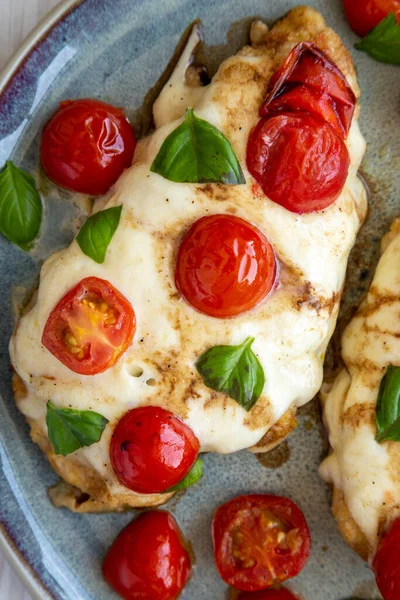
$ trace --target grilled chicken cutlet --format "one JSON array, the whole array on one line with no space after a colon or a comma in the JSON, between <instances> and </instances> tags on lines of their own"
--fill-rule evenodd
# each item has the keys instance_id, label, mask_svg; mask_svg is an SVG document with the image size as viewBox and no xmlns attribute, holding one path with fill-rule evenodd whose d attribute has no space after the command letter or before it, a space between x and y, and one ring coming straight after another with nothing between
<instances>
[{"instance_id":1,"label":"grilled chicken cutlet","mask_svg":"<svg viewBox=\"0 0 400 600\"><path fill-rule=\"evenodd\" d=\"M395 413L400 391L400 222L398 218L382 241L382 253L368 294L357 313L344 332L342 339L342 353L344 366L331 387L327 386L323 394L324 418L329 434L331 452L320 467L320 475L334 486L333 511L344 539L365 559L373 562L380 541L400 515L400 499L399 476L400 453L399 436L396 432Z\"/></svg>"},{"instance_id":2,"label":"grilled chicken cutlet","mask_svg":"<svg viewBox=\"0 0 400 600\"><path fill-rule=\"evenodd\" d=\"M122 206L120 220L101 265L85 254L77 241L49 258L43 265L36 302L19 322L10 346L15 375L16 402L31 426L31 436L44 452L63 481L50 492L53 503L81 512L161 505L174 491L154 473L151 485L130 485L138 441L126 443L119 433L129 435L144 423L131 411L153 407L152 432L168 410L174 426L192 434L190 467L197 452L231 453L247 448L255 452L267 451L283 439L296 425L296 408L308 402L320 389L325 351L335 326L349 253L366 212L366 194L356 174L366 147L358 125L358 87L352 59L339 38L316 10L299 6L269 30L258 20L251 29L251 44L223 62L210 84L201 87L189 65L201 38L196 24L177 67L154 105L155 133L139 141L133 163L103 200L97 202L95 211ZM89 418L103 433L93 444L81 439L73 452L57 452L50 435L56 416L79 418L64 410L97 412ZM184 174L176 166L183 157L179 143L193 136L213 142L201 145L201 164L188 161ZM205 163L220 174L203 176ZM108 352L112 332L118 343L112 352ZM228 158L226 169L221 167L221 153Z\"/></svg>"}]
</instances>

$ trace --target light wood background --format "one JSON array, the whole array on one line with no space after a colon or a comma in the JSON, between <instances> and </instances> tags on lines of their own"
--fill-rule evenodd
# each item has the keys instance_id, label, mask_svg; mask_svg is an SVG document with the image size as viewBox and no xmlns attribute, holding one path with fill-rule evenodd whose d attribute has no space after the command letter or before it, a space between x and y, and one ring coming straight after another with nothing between
<instances>
[{"instance_id":1,"label":"light wood background","mask_svg":"<svg viewBox=\"0 0 400 600\"><path fill-rule=\"evenodd\" d=\"M0 70L4 65L10 56L18 47L22 41L45 15L47 12L57 4L59 0L0 0ZM24 587L3 557L0 551L0 600L31 600L31 596L26 592Z\"/></svg>"}]
</instances>

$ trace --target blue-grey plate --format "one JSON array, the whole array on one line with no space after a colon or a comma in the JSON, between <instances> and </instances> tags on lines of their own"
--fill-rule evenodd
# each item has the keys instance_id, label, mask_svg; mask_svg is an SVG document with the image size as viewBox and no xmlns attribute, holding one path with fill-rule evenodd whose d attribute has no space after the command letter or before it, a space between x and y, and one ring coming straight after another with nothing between
<instances>
[{"instance_id":1,"label":"blue-grey plate","mask_svg":"<svg viewBox=\"0 0 400 600\"><path fill-rule=\"evenodd\" d=\"M124 108L139 132L141 109L146 95L159 78L187 26L199 16L204 24L208 59L213 66L245 43L251 17L260 16L270 23L298 3L294 0L201 0L86 0L82 2L67 0L40 26L6 68L0 82L0 166L9 158L38 177L47 212L40 242L33 254L26 254L2 238L0 242L0 295L3 304L0 316L1 443L0 508L2 527L1 545L35 597L71 600L104 600L116 597L101 578L102 557L117 533L129 522L133 515L77 515L51 506L46 489L58 479L41 453L29 438L28 428L13 402L7 344L13 328L13 305L22 302L24 293L36 284L40 263L53 249L66 244L72 238L71 224L78 213L71 195L61 192L41 176L38 166L39 137L44 123L63 98L94 97ZM210 525L214 507L238 494L248 492L267 492L288 495L304 510L311 530L313 545L310 560L300 576L290 584L306 600L378 599L370 569L342 541L330 511L330 490L317 475L317 467L326 448L317 405L312 403L302 412L298 429L282 447L262 460L245 451L230 456L206 455L204 476L200 483L172 500L168 507L176 516L186 536L190 539L197 560L194 575L181 597L185 600L224 600L227 588L218 575L213 563ZM361 127L369 145L363 169L372 191L370 215L351 258L344 313L363 295L378 257L379 240L400 209L395 189L400 187L400 80L398 67L380 64L353 49L362 91ZM340 0L315 0L310 2L323 13L328 23L340 33L350 49L356 39L345 22Z\"/></svg>"}]
</instances>

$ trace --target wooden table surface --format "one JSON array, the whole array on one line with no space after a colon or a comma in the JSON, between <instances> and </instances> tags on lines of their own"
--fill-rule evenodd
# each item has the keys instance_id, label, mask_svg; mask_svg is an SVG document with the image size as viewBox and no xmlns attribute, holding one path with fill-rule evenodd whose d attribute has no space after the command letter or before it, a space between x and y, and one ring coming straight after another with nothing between
<instances>
[{"instance_id":1,"label":"wooden table surface","mask_svg":"<svg viewBox=\"0 0 400 600\"><path fill-rule=\"evenodd\" d=\"M60 0L0 0L0 70L2 68L12 53L16 50L23 40L50 9L54 7ZM3 557L0 551L0 600L31 600L31 596L26 591L23 585L11 569Z\"/></svg>"}]
</instances>

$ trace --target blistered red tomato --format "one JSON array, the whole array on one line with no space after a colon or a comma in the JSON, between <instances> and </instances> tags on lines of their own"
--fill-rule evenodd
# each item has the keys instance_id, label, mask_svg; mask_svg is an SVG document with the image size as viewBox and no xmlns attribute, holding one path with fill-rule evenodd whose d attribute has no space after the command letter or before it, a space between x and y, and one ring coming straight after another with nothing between
<instances>
[{"instance_id":1,"label":"blistered red tomato","mask_svg":"<svg viewBox=\"0 0 400 600\"><path fill-rule=\"evenodd\" d=\"M264 590L257 592L244 592L239 594L236 600L299 600L291 591L286 588L280 587L281 588L272 589L272 588Z\"/></svg>"},{"instance_id":2,"label":"blistered red tomato","mask_svg":"<svg viewBox=\"0 0 400 600\"><path fill-rule=\"evenodd\" d=\"M245 220L229 215L218 214L200 219L191 228L182 242L179 250L176 269L176 286L188 302L199 311L213 317L231 317L252 309L266 297L273 287L276 276L276 262L273 248L261 231Z\"/></svg>"},{"instance_id":3,"label":"blistered red tomato","mask_svg":"<svg viewBox=\"0 0 400 600\"><path fill-rule=\"evenodd\" d=\"M299 214L322 210L331 205L340 194L346 181L349 165L349 156L347 148L343 141L327 123L319 121L304 113L281 113L266 119L261 119L250 135L247 148L247 167L266 195L273 201L291 211Z\"/></svg>"},{"instance_id":4,"label":"blistered red tomato","mask_svg":"<svg viewBox=\"0 0 400 600\"><path fill-rule=\"evenodd\" d=\"M260 116L266 116L278 111L288 112L305 112L317 119L327 122L341 138L346 138L350 127L355 107L356 99L352 90L343 74L324 52L312 44L303 42L297 45L288 56L282 67L272 76L267 98L260 110Z\"/></svg>"},{"instance_id":5,"label":"blistered red tomato","mask_svg":"<svg viewBox=\"0 0 400 600\"><path fill-rule=\"evenodd\" d=\"M180 530L174 518L166 511L151 511L142 514L127 526L118 536L107 553L103 565L103 576L112 588L125 600L175 600L185 585L191 573L191 563L189 555L185 547Z\"/></svg>"},{"instance_id":6,"label":"blistered red tomato","mask_svg":"<svg viewBox=\"0 0 400 600\"><path fill-rule=\"evenodd\" d=\"M85 99L62 102L60 108L44 127L41 145L41 158L42 164L49 177L59 185L74 191L93 195L104 194L116 181L124 169L131 165L136 144L134 132L122 110L97 100Z\"/></svg>"},{"instance_id":7,"label":"blistered red tomato","mask_svg":"<svg viewBox=\"0 0 400 600\"><path fill-rule=\"evenodd\" d=\"M85 375L94 375L102 372L113 365L128 347L131 343L135 333L136 325L135 313L129 301L115 288L108 281L94 277L89 277L82 280L62 298L50 314L45 326L42 337L42 343L55 357L72 371Z\"/></svg>"},{"instance_id":8,"label":"blistered red tomato","mask_svg":"<svg viewBox=\"0 0 400 600\"><path fill-rule=\"evenodd\" d=\"M356 34L363 37L380 22L392 11L396 14L398 22L400 23L400 0L343 0L346 17L351 27Z\"/></svg>"},{"instance_id":9,"label":"blistered red tomato","mask_svg":"<svg viewBox=\"0 0 400 600\"><path fill-rule=\"evenodd\" d=\"M197 458L200 447L199 441L191 429L174 414L160 407L152 406L147 406L131 410L124 415L118 423L114 431L110 446L110 457L113 468L120 482L130 489L138 493L163 493L181 481L191 469Z\"/></svg>"},{"instance_id":10,"label":"blistered red tomato","mask_svg":"<svg viewBox=\"0 0 400 600\"><path fill-rule=\"evenodd\" d=\"M268 105L268 113L271 114L279 112L300 112L308 114L317 120L324 120L331 126L340 137L343 137L343 131L337 114L332 104L330 96L326 92L300 85L273 99Z\"/></svg>"},{"instance_id":11,"label":"blistered red tomato","mask_svg":"<svg viewBox=\"0 0 400 600\"><path fill-rule=\"evenodd\" d=\"M288 498L269 495L246 495L238 497L219 507L215 513L212 526L215 562L222 579L228 584L240 590L252 592L261 590L295 576L302 570L309 556L311 542L308 527L304 516L300 509Z\"/></svg>"},{"instance_id":12,"label":"blistered red tomato","mask_svg":"<svg viewBox=\"0 0 400 600\"><path fill-rule=\"evenodd\" d=\"M393 523L388 532L382 540L380 544L373 563L373 567L378 587L384 599L385 600L398 600L400 597L400 519L396 519Z\"/></svg>"}]
</instances>

